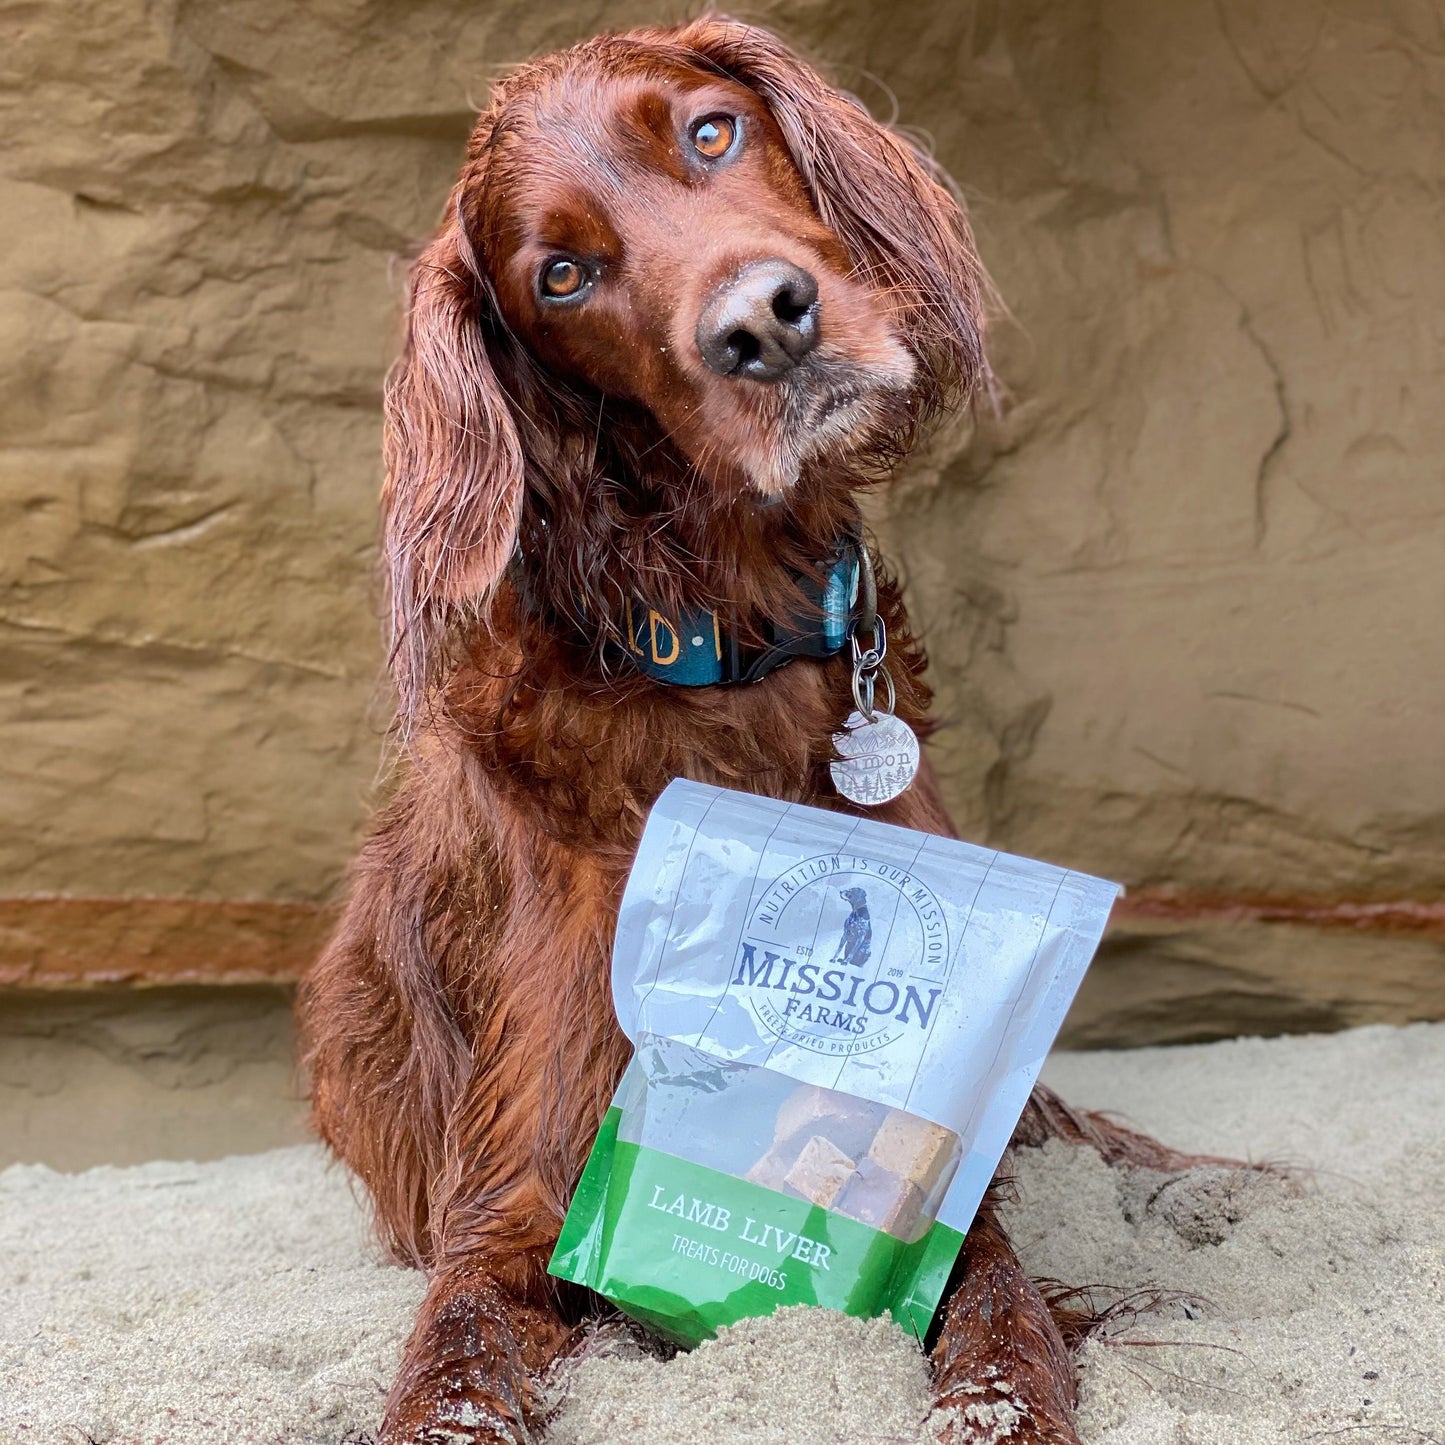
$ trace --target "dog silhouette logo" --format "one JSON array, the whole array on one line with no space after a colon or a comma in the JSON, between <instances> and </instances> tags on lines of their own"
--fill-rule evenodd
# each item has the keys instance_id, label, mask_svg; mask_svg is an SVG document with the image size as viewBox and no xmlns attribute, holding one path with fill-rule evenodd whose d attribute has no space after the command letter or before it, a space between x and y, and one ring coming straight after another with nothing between
<instances>
[{"instance_id":1,"label":"dog silhouette logo","mask_svg":"<svg viewBox=\"0 0 1445 1445\"><path fill-rule=\"evenodd\" d=\"M844 924L838 947L830 962L850 969L861 970L871 957L872 933L867 894L863 888L854 886L840 891L840 896L850 904L852 910Z\"/></svg>"}]
</instances>

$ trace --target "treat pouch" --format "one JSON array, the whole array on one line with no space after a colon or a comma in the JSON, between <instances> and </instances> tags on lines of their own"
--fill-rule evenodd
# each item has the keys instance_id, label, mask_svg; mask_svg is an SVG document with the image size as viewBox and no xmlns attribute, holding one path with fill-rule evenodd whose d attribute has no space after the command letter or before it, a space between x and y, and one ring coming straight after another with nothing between
<instances>
[{"instance_id":1,"label":"treat pouch","mask_svg":"<svg viewBox=\"0 0 1445 1445\"><path fill-rule=\"evenodd\" d=\"M1104 928L1119 886L1076 872L880 822L678 780L654 804L624 893L613 951L612 985L617 1018L636 1048L581 1177L550 1265L551 1273L593 1288L676 1342L694 1345L724 1325L792 1303L818 1303L863 1316L888 1313L920 1337L926 1332L957 1254Z\"/></svg>"}]
</instances>

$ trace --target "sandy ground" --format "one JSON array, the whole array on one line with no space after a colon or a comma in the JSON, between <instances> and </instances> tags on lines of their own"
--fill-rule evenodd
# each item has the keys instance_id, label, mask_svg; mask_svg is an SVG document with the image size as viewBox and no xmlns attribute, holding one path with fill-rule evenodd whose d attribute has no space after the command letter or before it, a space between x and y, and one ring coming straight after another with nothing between
<instances>
[{"instance_id":1,"label":"sandy ground","mask_svg":"<svg viewBox=\"0 0 1445 1445\"><path fill-rule=\"evenodd\" d=\"M1249 1177L1205 1171L1175 1179L1111 1173L1090 1153L1052 1146L1021 1160L1022 1200L1011 1225L1035 1273L1123 1290L1154 1283L1195 1296L1132 1320L1086 1351L1080 1424L1089 1445L1445 1444L1445 1025L1363 1029L1346 1035L1055 1057L1047 1075L1074 1102L1117 1109L1179 1146L1307 1165L1315 1171L1301 1194ZM346 1179L307 1147L201 1165L163 1163L66 1175L27 1165L0 1173L0 1442L359 1445L375 1427L384 1389L422 1288L418 1276L380 1264ZM915 1348L891 1325L802 1310L743 1326L671 1363L606 1351L574 1368L549 1439L556 1445L830 1444L847 1441L908 1443L926 1438L927 1374ZM979 1432L992 1445L1007 1438L1001 1427Z\"/></svg>"}]
</instances>

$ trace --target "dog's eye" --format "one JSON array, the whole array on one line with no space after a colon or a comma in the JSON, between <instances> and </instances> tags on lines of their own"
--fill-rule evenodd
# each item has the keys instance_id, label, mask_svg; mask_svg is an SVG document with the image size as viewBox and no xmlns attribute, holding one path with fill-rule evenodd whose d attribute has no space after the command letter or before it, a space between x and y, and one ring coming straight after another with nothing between
<instances>
[{"instance_id":1,"label":"dog's eye","mask_svg":"<svg viewBox=\"0 0 1445 1445\"><path fill-rule=\"evenodd\" d=\"M543 267L540 277L540 288L544 296L555 299L568 299L579 295L585 287L588 280L588 273L581 263L572 258L553 258Z\"/></svg>"},{"instance_id":2,"label":"dog's eye","mask_svg":"<svg viewBox=\"0 0 1445 1445\"><path fill-rule=\"evenodd\" d=\"M724 115L712 115L694 124L691 130L692 144L699 154L710 161L720 159L732 149L737 135L737 123L734 118Z\"/></svg>"}]
</instances>

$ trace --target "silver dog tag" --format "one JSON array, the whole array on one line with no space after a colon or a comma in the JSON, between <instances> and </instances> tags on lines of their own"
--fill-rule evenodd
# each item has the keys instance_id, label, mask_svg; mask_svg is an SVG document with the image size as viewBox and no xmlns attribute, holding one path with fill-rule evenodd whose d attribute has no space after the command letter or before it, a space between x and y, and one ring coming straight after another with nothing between
<instances>
[{"instance_id":1,"label":"silver dog tag","mask_svg":"<svg viewBox=\"0 0 1445 1445\"><path fill-rule=\"evenodd\" d=\"M829 765L833 782L841 795L860 805L875 806L891 801L906 790L916 776L920 760L920 744L912 729L898 717L880 710L874 712L874 721L869 721L863 712L856 710L849 715L842 730L832 735L837 758Z\"/></svg>"}]
</instances>

